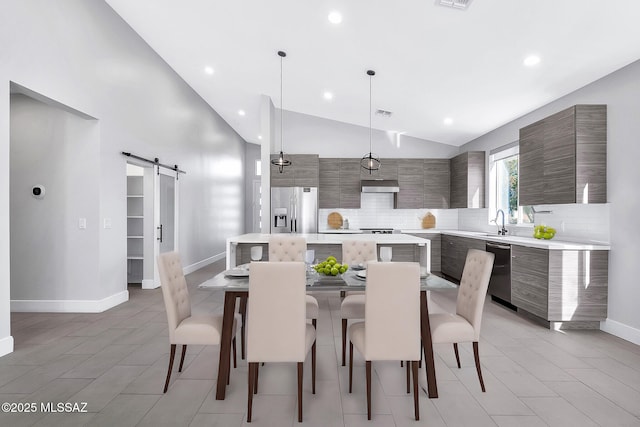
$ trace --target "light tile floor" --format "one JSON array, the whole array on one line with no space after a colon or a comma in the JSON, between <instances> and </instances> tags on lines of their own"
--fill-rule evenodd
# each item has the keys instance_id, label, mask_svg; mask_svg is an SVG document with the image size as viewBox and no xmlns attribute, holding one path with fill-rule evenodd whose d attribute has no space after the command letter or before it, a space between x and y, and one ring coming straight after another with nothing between
<instances>
[{"instance_id":1,"label":"light tile floor","mask_svg":"<svg viewBox=\"0 0 640 427\"><path fill-rule=\"evenodd\" d=\"M485 305L480 351L487 393L481 393L469 345L461 345L462 369L457 369L451 345L435 346L439 399L428 399L422 390L420 400L421 422L414 422L411 396L405 393L405 371L396 363L374 363L373 390L373 419L367 422L363 360L356 354L354 373L354 394L348 394L348 367L340 367L340 300L337 295L319 293L318 348L317 395L310 394L310 364L305 365L304 425L315 426L505 426L640 426L640 347L599 331L551 332L489 301ZM168 362L168 337L161 291L130 288L130 301L102 314L12 313L12 331L17 351L0 359L0 402L37 403L37 413L0 413L0 426L240 426L246 424L247 370L243 360L232 373L226 401L214 400L217 375L218 347L189 346L183 372L178 374L176 362L168 394L161 394ZM259 393L254 401L254 426L297 426L295 365L267 364L260 371ZM187 276L194 312L222 312L222 291L197 289L197 285L224 269L223 262L218 262ZM87 402L88 413L42 413L40 402ZM454 310L456 291L431 292L434 309ZM424 371L420 371L421 389L426 389Z\"/></svg>"}]
</instances>

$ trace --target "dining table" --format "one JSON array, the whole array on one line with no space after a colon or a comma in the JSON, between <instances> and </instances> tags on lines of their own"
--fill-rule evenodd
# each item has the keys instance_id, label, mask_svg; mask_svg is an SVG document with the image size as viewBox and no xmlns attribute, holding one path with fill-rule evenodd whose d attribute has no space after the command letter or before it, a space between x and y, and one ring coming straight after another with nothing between
<instances>
[{"instance_id":1,"label":"dining table","mask_svg":"<svg viewBox=\"0 0 640 427\"><path fill-rule=\"evenodd\" d=\"M249 295L249 284L250 264L244 264L235 268L222 272L200 285L201 288L218 289L224 291L224 296L223 318L219 359L219 372L216 393L216 400L224 400L230 373L230 362L233 326L236 304L239 299L243 325L245 321L246 306ZM429 399L438 397L433 350L427 300L427 291L436 290L457 289L456 284L441 277L433 274L428 273L421 276L420 308L421 336L424 352ZM309 267L306 278L306 287L308 292L349 291L362 291L366 289L366 280L363 273L352 268L337 277L320 275Z\"/></svg>"}]
</instances>

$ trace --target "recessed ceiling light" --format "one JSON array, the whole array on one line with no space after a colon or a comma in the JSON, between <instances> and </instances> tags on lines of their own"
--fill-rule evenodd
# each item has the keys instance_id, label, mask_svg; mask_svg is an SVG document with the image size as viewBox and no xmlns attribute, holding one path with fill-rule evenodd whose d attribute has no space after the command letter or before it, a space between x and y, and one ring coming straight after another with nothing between
<instances>
[{"instance_id":1,"label":"recessed ceiling light","mask_svg":"<svg viewBox=\"0 0 640 427\"><path fill-rule=\"evenodd\" d=\"M323 95L324 99L328 100L332 100L333 98L333 93L329 92L330 91L325 91Z\"/></svg>"},{"instance_id":2,"label":"recessed ceiling light","mask_svg":"<svg viewBox=\"0 0 640 427\"><path fill-rule=\"evenodd\" d=\"M241 116L245 116L246 115L245 111L241 109L242 110L238 110L238 114Z\"/></svg>"},{"instance_id":3,"label":"recessed ceiling light","mask_svg":"<svg viewBox=\"0 0 640 427\"><path fill-rule=\"evenodd\" d=\"M262 140L262 135L258 135L258 140Z\"/></svg>"},{"instance_id":4,"label":"recessed ceiling light","mask_svg":"<svg viewBox=\"0 0 640 427\"><path fill-rule=\"evenodd\" d=\"M540 63L541 60L539 56L535 55L529 55L524 59L523 64L528 67L531 67L536 65Z\"/></svg>"},{"instance_id":5,"label":"recessed ceiling light","mask_svg":"<svg viewBox=\"0 0 640 427\"><path fill-rule=\"evenodd\" d=\"M446 117L443 121L444 124L448 126L453 124L453 119L450 117Z\"/></svg>"},{"instance_id":6,"label":"recessed ceiling light","mask_svg":"<svg viewBox=\"0 0 640 427\"><path fill-rule=\"evenodd\" d=\"M211 75L213 75L215 71L213 67L207 66L204 70L206 74Z\"/></svg>"},{"instance_id":7,"label":"recessed ceiling light","mask_svg":"<svg viewBox=\"0 0 640 427\"><path fill-rule=\"evenodd\" d=\"M328 18L329 22L330 22L333 24L340 24L342 21L342 16L340 12L336 11L333 11L329 13Z\"/></svg>"}]
</instances>

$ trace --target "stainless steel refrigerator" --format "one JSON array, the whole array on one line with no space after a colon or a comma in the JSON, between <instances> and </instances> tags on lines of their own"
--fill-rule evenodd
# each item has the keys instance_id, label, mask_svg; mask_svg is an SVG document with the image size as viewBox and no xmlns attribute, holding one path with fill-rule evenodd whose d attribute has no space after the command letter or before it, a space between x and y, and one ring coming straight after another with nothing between
<instances>
[{"instance_id":1,"label":"stainless steel refrigerator","mask_svg":"<svg viewBox=\"0 0 640 427\"><path fill-rule=\"evenodd\" d=\"M271 228L271 233L317 233L318 227L318 191L317 187L273 187L271 190L271 214L270 218Z\"/></svg>"}]
</instances>

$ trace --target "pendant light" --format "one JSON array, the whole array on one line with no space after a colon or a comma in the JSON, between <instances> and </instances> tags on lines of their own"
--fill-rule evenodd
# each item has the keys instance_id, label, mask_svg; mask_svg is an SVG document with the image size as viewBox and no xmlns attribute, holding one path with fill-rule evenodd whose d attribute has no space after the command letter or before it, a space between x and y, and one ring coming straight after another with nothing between
<instances>
[{"instance_id":1,"label":"pendant light","mask_svg":"<svg viewBox=\"0 0 640 427\"><path fill-rule=\"evenodd\" d=\"M369 93L370 97L369 110L369 145L370 151L361 160L360 164L363 169L368 170L370 175L374 171L379 170L381 165L379 158L372 151L372 78L375 74L375 71L369 70L366 72L369 77L370 88Z\"/></svg>"},{"instance_id":2,"label":"pendant light","mask_svg":"<svg viewBox=\"0 0 640 427\"><path fill-rule=\"evenodd\" d=\"M280 58L280 124L280 152L278 158L271 160L271 164L278 167L279 173L283 173L284 167L291 166L291 161L285 158L283 151L283 117L284 113L283 106L283 83L282 74L283 65L282 65L284 57L286 57L286 52L282 51L278 51L277 53Z\"/></svg>"}]
</instances>

